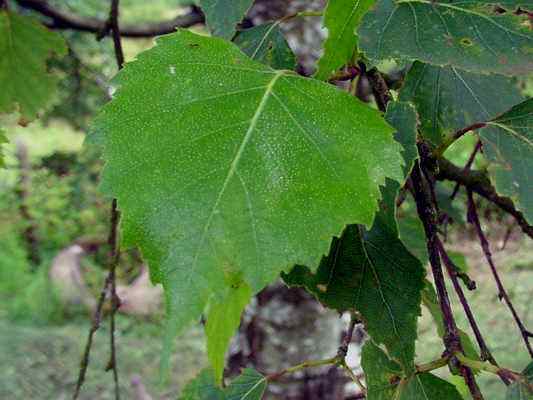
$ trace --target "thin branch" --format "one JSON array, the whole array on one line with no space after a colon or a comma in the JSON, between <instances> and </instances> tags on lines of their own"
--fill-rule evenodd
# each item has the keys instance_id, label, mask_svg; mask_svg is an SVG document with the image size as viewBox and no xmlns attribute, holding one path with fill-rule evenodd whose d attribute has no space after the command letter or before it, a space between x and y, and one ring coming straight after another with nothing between
<instances>
[{"instance_id":1,"label":"thin branch","mask_svg":"<svg viewBox=\"0 0 533 400\"><path fill-rule=\"evenodd\" d=\"M119 0L111 0L111 4L108 23L109 29L110 29L114 45L114 50L118 69L122 69L124 64L124 55L121 40L121 33L119 29L118 17L119 15Z\"/></svg>"},{"instance_id":2,"label":"thin branch","mask_svg":"<svg viewBox=\"0 0 533 400\"><path fill-rule=\"evenodd\" d=\"M482 145L480 140L478 140L468 160L463 169L463 170L466 174L469 170L470 171L477 154L481 149ZM457 182L451 195L450 198L452 200L454 199L459 191L461 184Z\"/></svg>"},{"instance_id":3,"label":"thin branch","mask_svg":"<svg viewBox=\"0 0 533 400\"><path fill-rule=\"evenodd\" d=\"M461 129L457 131L450 136L444 139L443 143L434 151L435 156L442 155L447 148L456 141L464 135L469 132L486 127L487 124L484 121L479 123L475 123L471 125Z\"/></svg>"},{"instance_id":4,"label":"thin branch","mask_svg":"<svg viewBox=\"0 0 533 400\"><path fill-rule=\"evenodd\" d=\"M354 331L357 324L361 322L356 313L352 312L349 326L343 337L342 341L337 353L337 356L340 360L338 364L343 368L350 377L353 382L358 386L361 392L366 395L366 388L361 381L358 376L354 374L353 370L350 368L346 362L346 357L348 352L349 346L352 340Z\"/></svg>"},{"instance_id":5,"label":"thin branch","mask_svg":"<svg viewBox=\"0 0 533 400\"><path fill-rule=\"evenodd\" d=\"M511 312L523 338L527 349L531 357L533 358L533 350L529 340L533 336L532 332L528 331L519 316L504 287L493 260L489 243L482 229L473 196L472 191L468 191L468 220L474 227L478 237L485 257L489 265L496 283L500 300L503 299Z\"/></svg>"},{"instance_id":6,"label":"thin branch","mask_svg":"<svg viewBox=\"0 0 533 400\"><path fill-rule=\"evenodd\" d=\"M61 30L73 30L96 33L104 32L107 21L95 18L88 17L84 17L62 10L57 9L44 0L16 0L21 7L35 11L46 17L50 18L52 21L46 24L49 28ZM204 17L200 9L196 7L191 7L191 11L187 14L173 19L150 24L125 26L120 30L121 36L135 38L152 37L174 32L179 27L189 27L204 22Z\"/></svg>"},{"instance_id":7,"label":"thin branch","mask_svg":"<svg viewBox=\"0 0 533 400\"><path fill-rule=\"evenodd\" d=\"M349 346L352 340L354 331L357 324L361 322L357 316L355 312L352 312L350 317L351 317L349 326L343 337L341 344L338 350L337 355L339 357L345 358L347 355Z\"/></svg>"},{"instance_id":8,"label":"thin branch","mask_svg":"<svg viewBox=\"0 0 533 400\"><path fill-rule=\"evenodd\" d=\"M367 390L366 388L360 379L347 364L345 359L344 359L340 362L340 366L344 369L351 379L358 387L361 393L365 394L366 396Z\"/></svg>"},{"instance_id":9,"label":"thin branch","mask_svg":"<svg viewBox=\"0 0 533 400\"><path fill-rule=\"evenodd\" d=\"M461 363L475 369L492 373L498 375L498 376L507 378L508 380L519 381L531 386L525 379L523 375L517 372L504 368L498 367L488 363L480 361L474 360L468 358L462 354L457 354L457 357Z\"/></svg>"},{"instance_id":10,"label":"thin branch","mask_svg":"<svg viewBox=\"0 0 533 400\"><path fill-rule=\"evenodd\" d=\"M285 369L279 372L267 375L266 378L267 381L273 381L277 380L283 376L287 374L293 373L304 369L317 367L329 365L338 365L342 359L337 356L322 360L316 360L306 361L297 365Z\"/></svg>"},{"instance_id":11,"label":"thin branch","mask_svg":"<svg viewBox=\"0 0 533 400\"><path fill-rule=\"evenodd\" d=\"M34 268L40 264L41 260L39 249L38 226L36 221L32 214L28 205L28 200L30 196L31 182L30 180L31 166L29 159L27 146L24 142L18 141L16 145L16 151L15 155L18 161L19 175L19 180L15 189L15 193L19 202L19 211L20 217L23 223L23 230L22 235L27 253L27 257Z\"/></svg>"},{"instance_id":12,"label":"thin branch","mask_svg":"<svg viewBox=\"0 0 533 400\"><path fill-rule=\"evenodd\" d=\"M115 340L115 319L116 313L120 305L120 300L116 291L116 270L120 257L120 251L118 243L118 227L120 216L118 209L117 200L113 198L111 209L111 218L109 238L108 240L111 250L113 261L109 273L111 292L110 336L110 358L108 363L107 370L112 370L115 389L115 399L120 400L120 392ZM111 35L113 40L115 56L118 69L122 69L124 64L124 55L122 46L118 20L119 14L119 0L111 0L111 5L109 15L108 25L111 31Z\"/></svg>"},{"instance_id":13,"label":"thin branch","mask_svg":"<svg viewBox=\"0 0 533 400\"><path fill-rule=\"evenodd\" d=\"M445 333L443 340L446 349L445 354L451 357L450 362L457 364L468 387L473 399L478 400L484 399L475 380L474 374L470 368L457 362L454 355L463 351L445 283L438 248L438 240L435 208L431 204L431 196L423 183L420 165L417 161L411 173L412 191L415 201L419 217L423 224L426 237L428 254L443 318Z\"/></svg>"},{"instance_id":14,"label":"thin branch","mask_svg":"<svg viewBox=\"0 0 533 400\"><path fill-rule=\"evenodd\" d=\"M95 313L83 356L76 388L73 399L77 399L85 379L86 372L90 359L90 354L94 333L99 329L103 305L105 301L107 290L110 289L111 301L110 330L110 358L106 367L106 371L112 370L115 390L115 399L120 400L120 391L116 350L115 336L116 326L115 316L120 306L120 299L116 291L116 268L120 259L120 251L118 241L118 226L120 218L120 213L118 210L117 200L113 199L111 204L110 221L110 229L108 239L108 244L110 248L110 263L108 275L103 286ZM108 21L103 29L110 29L112 36L117 66L119 70L124 66L124 58L118 22L119 8L119 0L111 0L111 4Z\"/></svg>"},{"instance_id":15,"label":"thin branch","mask_svg":"<svg viewBox=\"0 0 533 400\"><path fill-rule=\"evenodd\" d=\"M457 268L447 253L441 241L438 239L437 243L441 257L445 265L450 278L461 303L470 325L473 331L481 351L481 359L488 361L494 366L499 367L488 347L483 337L461 286L458 279ZM502 381L508 386L510 382L506 377L501 376Z\"/></svg>"},{"instance_id":16,"label":"thin branch","mask_svg":"<svg viewBox=\"0 0 533 400\"><path fill-rule=\"evenodd\" d=\"M80 365L80 369L73 397L73 400L77 399L84 382L90 359L90 351L92 347L93 338L95 333L100 327L102 311L109 285L110 285L110 276L108 275L101 290L93 318L92 323Z\"/></svg>"},{"instance_id":17,"label":"thin branch","mask_svg":"<svg viewBox=\"0 0 533 400\"><path fill-rule=\"evenodd\" d=\"M354 66L348 66L343 70L336 73L328 79L329 82L342 81L350 81L359 76L361 72L360 69Z\"/></svg>"},{"instance_id":18,"label":"thin branch","mask_svg":"<svg viewBox=\"0 0 533 400\"><path fill-rule=\"evenodd\" d=\"M495 190L486 174L480 171L466 171L456 166L446 159L442 157L438 159L439 168L435 178L438 180L447 180L459 183L464 186L469 190L475 192L496 205L501 209L514 217L521 228L529 237L533 239L533 226L529 225L522 213L516 209L511 199L498 195Z\"/></svg>"},{"instance_id":19,"label":"thin branch","mask_svg":"<svg viewBox=\"0 0 533 400\"><path fill-rule=\"evenodd\" d=\"M444 356L440 358L431 362L424 364L416 365L416 373L423 373L432 371L443 367L447 365L449 361L450 356Z\"/></svg>"},{"instance_id":20,"label":"thin branch","mask_svg":"<svg viewBox=\"0 0 533 400\"><path fill-rule=\"evenodd\" d=\"M388 102L393 98L390 93L389 89L385 80L381 74L376 68L372 68L372 69L366 72L366 76L372 89L372 92L379 110L385 113Z\"/></svg>"}]
</instances>

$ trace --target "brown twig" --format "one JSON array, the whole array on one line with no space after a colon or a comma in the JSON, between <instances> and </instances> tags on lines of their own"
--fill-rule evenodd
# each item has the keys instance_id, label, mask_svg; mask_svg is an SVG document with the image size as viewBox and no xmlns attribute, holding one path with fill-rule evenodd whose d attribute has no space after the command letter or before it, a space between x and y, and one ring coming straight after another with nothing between
<instances>
[{"instance_id":1,"label":"brown twig","mask_svg":"<svg viewBox=\"0 0 533 400\"><path fill-rule=\"evenodd\" d=\"M49 28L61 30L73 30L96 33L102 32L105 28L107 21L95 18L78 16L78 15L57 9L44 0L17 0L18 5L24 8L30 9L37 12L46 17L50 18L51 22L46 24ZM122 28L120 32L122 36L135 38L152 37L174 32L179 27L189 27L204 22L204 16L200 9L196 7L191 7L191 11L187 14L173 19L150 24L126 26Z\"/></svg>"},{"instance_id":2,"label":"brown twig","mask_svg":"<svg viewBox=\"0 0 533 400\"><path fill-rule=\"evenodd\" d=\"M445 249L440 239L437 239L437 243L442 260L446 268L455 290L458 296L468 320L476 338L476 340L480 348L482 360L488 361L495 366L499 367L499 366L489 349L483 337L461 286L459 283L457 272L457 267L450 258ZM506 385L509 385L510 381L504 376L499 376Z\"/></svg>"},{"instance_id":3,"label":"brown twig","mask_svg":"<svg viewBox=\"0 0 533 400\"><path fill-rule=\"evenodd\" d=\"M361 72L360 69L354 66L348 66L347 68L343 70L338 72L329 78L328 82L343 81L347 81L352 80L358 76Z\"/></svg>"},{"instance_id":4,"label":"brown twig","mask_svg":"<svg viewBox=\"0 0 533 400\"><path fill-rule=\"evenodd\" d=\"M459 183L464 186L469 190L475 192L496 205L501 209L514 217L521 228L529 237L533 239L533 226L529 225L523 214L516 209L511 199L501 196L497 194L489 179L484 172L478 171L466 171L456 166L441 156L438 160L439 167L436 176L436 180L447 180Z\"/></svg>"},{"instance_id":5,"label":"brown twig","mask_svg":"<svg viewBox=\"0 0 533 400\"><path fill-rule=\"evenodd\" d=\"M527 330L519 316L505 289L495 265L492 256L489 243L482 229L474 200L472 191L468 191L468 220L474 227L485 257L489 265L496 283L500 300L504 300L512 315L519 329L525 343L527 349L531 357L533 358L533 350L529 340L533 335L533 333Z\"/></svg>"},{"instance_id":6,"label":"brown twig","mask_svg":"<svg viewBox=\"0 0 533 400\"><path fill-rule=\"evenodd\" d=\"M37 233L38 226L32 214L28 205L28 199L30 195L31 184L30 179L31 165L29 160L28 151L26 144L19 140L16 147L16 156L19 166L19 181L16 187L15 192L19 202L19 213L24 225L22 235L27 253L28 259L34 267L38 266L41 262L41 258L39 250L39 241Z\"/></svg>"},{"instance_id":7,"label":"brown twig","mask_svg":"<svg viewBox=\"0 0 533 400\"><path fill-rule=\"evenodd\" d=\"M351 316L350 323L347 330L344 334L342 339L341 344L338 349L337 356L340 357L345 358L348 352L348 349L353 337L353 335L356 325L361 322L357 317L355 313L352 313Z\"/></svg>"},{"instance_id":8,"label":"brown twig","mask_svg":"<svg viewBox=\"0 0 533 400\"><path fill-rule=\"evenodd\" d=\"M376 68L372 68L372 69L366 72L366 76L372 89L372 92L379 110L385 112L388 103L392 97L389 90L385 80L381 74Z\"/></svg>"},{"instance_id":9,"label":"brown twig","mask_svg":"<svg viewBox=\"0 0 533 400\"><path fill-rule=\"evenodd\" d=\"M116 267L120 258L120 250L118 244L118 227L120 216L118 209L117 200L113 198L111 209L111 218L109 238L108 240L111 250L111 256L113 259L109 273L109 277L111 289L111 298L110 333L110 358L106 369L113 371L114 384L115 388L115 399L120 400L120 393L117 361L116 356L115 331L115 319L116 313L120 305L120 300L116 291ZM113 41L117 66L119 70L123 68L124 62L124 57L118 21L119 11L119 0L111 0L111 4L108 25L110 28Z\"/></svg>"},{"instance_id":10,"label":"brown twig","mask_svg":"<svg viewBox=\"0 0 533 400\"><path fill-rule=\"evenodd\" d=\"M476 123L464 128L459 130L454 133L452 137L452 141L455 141L462 137L465 134L471 131L477 130L482 128L486 126L486 123L482 122L483 123Z\"/></svg>"},{"instance_id":11,"label":"brown twig","mask_svg":"<svg viewBox=\"0 0 533 400\"><path fill-rule=\"evenodd\" d=\"M95 313L83 356L75 392L73 399L77 399L78 396L85 379L86 372L90 359L90 354L94 333L99 329L103 305L105 301L107 291L110 289L111 301L110 326L110 358L106 367L106 371L112 370L115 390L115 399L120 400L120 391L116 350L115 334L116 330L116 313L120 306L120 300L116 291L116 268L120 259L120 251L118 243L118 228L120 217L117 200L113 199L111 204L110 221L110 229L108 239L108 243L110 250L110 261L109 271L102 289ZM120 71L124 64L124 57L121 40L121 36L118 24L119 4L119 0L111 0L109 19L105 26L110 30L114 44L114 49L117 66Z\"/></svg>"},{"instance_id":12,"label":"brown twig","mask_svg":"<svg viewBox=\"0 0 533 400\"><path fill-rule=\"evenodd\" d=\"M93 338L95 333L100 327L102 311L103 307L106 297L107 291L109 284L109 275L105 281L100 294L93 318L92 323L82 357L80 368L73 398L75 400L78 398L80 391L84 383L86 374L90 359L90 353L92 346Z\"/></svg>"},{"instance_id":13,"label":"brown twig","mask_svg":"<svg viewBox=\"0 0 533 400\"><path fill-rule=\"evenodd\" d=\"M468 160L463 169L463 170L466 174L470 170L472 166L476 156L480 149L481 149L482 145L480 140L478 140ZM456 196L459 191L461 184L462 183L457 182L450 197L452 201Z\"/></svg>"},{"instance_id":14,"label":"brown twig","mask_svg":"<svg viewBox=\"0 0 533 400\"><path fill-rule=\"evenodd\" d=\"M451 356L450 362L456 365L459 369L468 387L473 399L478 400L484 399L476 382L472 370L466 366L459 363L454 355L463 351L445 283L438 248L438 241L435 209L431 202L432 197L429 193L422 179L422 172L419 162L417 161L411 173L412 191L415 201L419 217L423 224L426 237L426 241L429 259L434 279L440 306L443 318L445 333L443 340L446 349L445 353Z\"/></svg>"}]
</instances>

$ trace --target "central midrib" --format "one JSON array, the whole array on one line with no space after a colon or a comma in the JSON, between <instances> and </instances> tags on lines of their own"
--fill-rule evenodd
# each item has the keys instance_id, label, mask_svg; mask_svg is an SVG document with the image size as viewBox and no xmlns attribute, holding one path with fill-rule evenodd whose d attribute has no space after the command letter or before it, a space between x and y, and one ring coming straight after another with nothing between
<instances>
[{"instance_id":1,"label":"central midrib","mask_svg":"<svg viewBox=\"0 0 533 400\"><path fill-rule=\"evenodd\" d=\"M231 164L225 179L214 203L204 227L193 261L192 266L190 270L189 277L193 276L191 272L195 269L200 250L203 245L213 217L229 183L235 174L240 160L249 141L256 127L260 117L273 90L274 85L279 78L287 72L281 71L277 71L272 79L266 87L265 92L250 122L250 124L243 139Z\"/></svg>"}]
</instances>

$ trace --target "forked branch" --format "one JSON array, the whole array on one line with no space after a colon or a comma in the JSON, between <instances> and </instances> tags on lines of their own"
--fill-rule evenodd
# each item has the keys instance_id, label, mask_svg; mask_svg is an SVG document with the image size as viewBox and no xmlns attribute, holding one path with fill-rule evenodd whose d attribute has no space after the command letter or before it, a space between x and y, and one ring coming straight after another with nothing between
<instances>
[{"instance_id":1,"label":"forked branch","mask_svg":"<svg viewBox=\"0 0 533 400\"><path fill-rule=\"evenodd\" d=\"M21 7L32 10L50 19L50 22L46 23L49 28L61 30L74 30L94 33L98 34L104 30L108 21L89 17L84 17L62 10L57 9L44 0L16 0ZM179 27L189 27L204 22L204 16L200 9L196 7L191 7L189 13L182 16L178 16L173 19L149 24L124 26L120 30L121 36L135 38L152 37L174 32Z\"/></svg>"},{"instance_id":2,"label":"forked branch","mask_svg":"<svg viewBox=\"0 0 533 400\"><path fill-rule=\"evenodd\" d=\"M485 257L489 265L497 286L499 298L504 300L510 311L519 329L528 351L531 357L533 358L533 350L529 340L533 335L525 326L518 314L502 282L493 260L489 243L481 227L481 225L474 200L472 191L468 191L468 220L474 227L482 248Z\"/></svg>"}]
</instances>

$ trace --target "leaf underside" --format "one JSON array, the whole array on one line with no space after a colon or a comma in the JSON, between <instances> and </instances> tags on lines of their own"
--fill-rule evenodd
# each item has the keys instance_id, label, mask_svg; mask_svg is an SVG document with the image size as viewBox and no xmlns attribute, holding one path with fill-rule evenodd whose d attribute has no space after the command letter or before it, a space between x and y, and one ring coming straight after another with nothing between
<instances>
[{"instance_id":1,"label":"leaf underside","mask_svg":"<svg viewBox=\"0 0 533 400\"><path fill-rule=\"evenodd\" d=\"M486 127L480 130L480 137L483 144L484 154L490 163L489 172L497 191L501 194L514 200L518 209L523 212L524 216L530 224L533 224L533 186L531 182L531 176L533 169L533 99L529 99L517 105L499 117L487 123Z\"/></svg>"},{"instance_id":2,"label":"leaf underside","mask_svg":"<svg viewBox=\"0 0 533 400\"><path fill-rule=\"evenodd\" d=\"M256 292L275 279L281 270L297 263L315 265L319 256L326 251L330 238L351 222L371 225L385 177L402 180L400 146L393 140L392 130L376 111L332 86L285 71L276 71L247 57L232 43L183 31L159 38L157 46L142 54L119 73L116 80L118 87L114 100L104 107L93 126L93 140L103 144L106 162L102 179L102 190L117 199L122 213L123 244L138 246L149 264L152 279L164 285L168 316L167 342L191 321L199 317L211 296L222 295L235 276Z\"/></svg>"},{"instance_id":3,"label":"leaf underside","mask_svg":"<svg viewBox=\"0 0 533 400\"><path fill-rule=\"evenodd\" d=\"M54 98L58 78L48 73L46 63L52 54L59 56L66 54L66 46L62 37L57 33L48 30L34 18L0 10L0 114L18 110L22 119L27 122L33 120Z\"/></svg>"},{"instance_id":4,"label":"leaf underside","mask_svg":"<svg viewBox=\"0 0 533 400\"><path fill-rule=\"evenodd\" d=\"M451 2L444 0L378 0L376 8L366 14L359 30L359 42L361 50L372 60L376 62L389 59L408 60L418 60L438 66L452 66L474 72L490 72L510 75L529 74L533 69L533 31L527 15L515 15L511 7L504 13L496 13L494 5L502 2L488 1Z\"/></svg>"}]
</instances>

